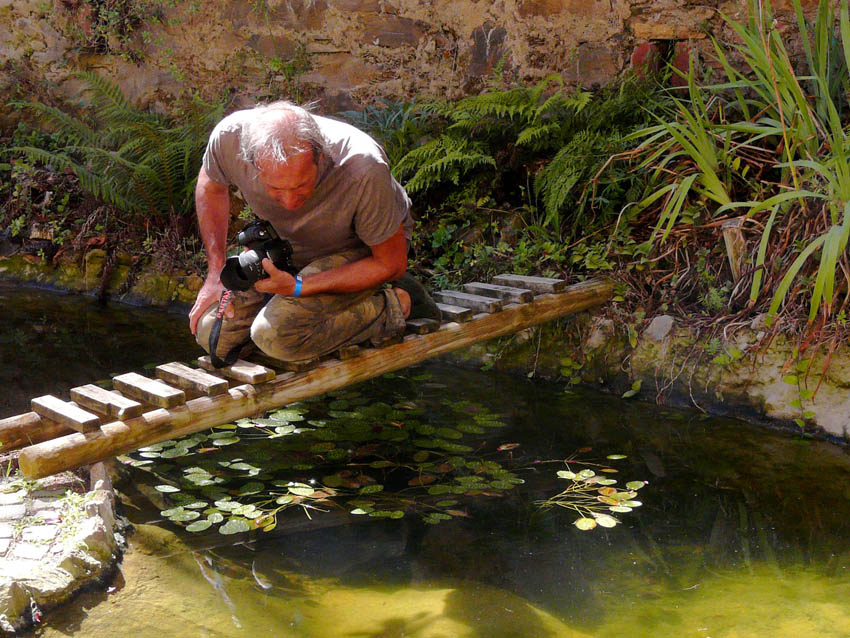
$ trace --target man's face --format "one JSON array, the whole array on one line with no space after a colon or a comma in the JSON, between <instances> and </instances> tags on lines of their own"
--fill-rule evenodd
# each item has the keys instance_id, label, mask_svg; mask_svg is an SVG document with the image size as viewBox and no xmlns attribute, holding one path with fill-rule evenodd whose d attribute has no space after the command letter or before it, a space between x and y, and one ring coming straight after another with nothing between
<instances>
[{"instance_id":1,"label":"man's face","mask_svg":"<svg viewBox=\"0 0 850 638\"><path fill-rule=\"evenodd\" d=\"M311 149L291 157L286 163L280 164L262 157L257 158L258 179L264 186L268 195L287 210L294 211L300 208L315 190L318 176L318 169Z\"/></svg>"}]
</instances>

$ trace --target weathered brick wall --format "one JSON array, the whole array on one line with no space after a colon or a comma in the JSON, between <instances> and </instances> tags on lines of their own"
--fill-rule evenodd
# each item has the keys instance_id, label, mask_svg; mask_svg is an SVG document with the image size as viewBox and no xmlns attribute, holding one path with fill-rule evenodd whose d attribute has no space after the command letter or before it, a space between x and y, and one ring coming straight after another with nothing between
<instances>
[{"instance_id":1,"label":"weathered brick wall","mask_svg":"<svg viewBox=\"0 0 850 638\"><path fill-rule=\"evenodd\" d=\"M477 91L498 71L508 81L530 82L557 71L569 82L589 88L605 84L629 65L637 48L642 57L649 42L668 52L672 43L685 42L696 49L707 48L707 33L728 37L720 13L743 19L747 0L678 2L671 0L307 0L232 0L178 1L166 10L162 24L143 23L136 28L128 45L112 42L114 53L94 54L84 46L92 33L90 2L81 0L0 0L0 89L49 89L72 95L76 85L66 79L75 68L92 68L112 75L129 94L143 103L166 107L177 93L192 88L209 97L227 91L237 94L237 104L281 97L321 98L329 110L347 108L383 97L442 96L454 97ZM788 0L775 0L775 8L789 25L795 23ZM802 0L808 10L816 5L815 0Z\"/></svg>"}]
</instances>

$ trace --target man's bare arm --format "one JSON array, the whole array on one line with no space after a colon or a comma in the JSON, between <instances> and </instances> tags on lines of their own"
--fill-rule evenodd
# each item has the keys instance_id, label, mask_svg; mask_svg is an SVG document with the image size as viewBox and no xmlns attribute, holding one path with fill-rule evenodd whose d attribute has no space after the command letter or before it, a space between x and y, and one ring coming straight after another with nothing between
<instances>
[{"instance_id":1,"label":"man's bare arm","mask_svg":"<svg viewBox=\"0 0 850 638\"><path fill-rule=\"evenodd\" d=\"M196 333L198 320L211 306L218 302L223 289L219 279L220 272L225 263L227 235L229 221L230 203L228 187L213 181L202 167L198 176L195 198L200 234L204 244L208 265L208 272L204 283L189 314L191 333ZM232 314L232 309L228 308L228 314Z\"/></svg>"},{"instance_id":2,"label":"man's bare arm","mask_svg":"<svg viewBox=\"0 0 850 638\"><path fill-rule=\"evenodd\" d=\"M301 297L327 293L351 293L374 288L383 283L395 280L405 273L407 262L407 245L402 225L394 235L380 244L371 247L372 255L363 259L303 278ZM292 276L275 268L271 261L267 259L262 264L271 277L257 281L254 286L257 291L288 295L293 295L295 282Z\"/></svg>"}]
</instances>

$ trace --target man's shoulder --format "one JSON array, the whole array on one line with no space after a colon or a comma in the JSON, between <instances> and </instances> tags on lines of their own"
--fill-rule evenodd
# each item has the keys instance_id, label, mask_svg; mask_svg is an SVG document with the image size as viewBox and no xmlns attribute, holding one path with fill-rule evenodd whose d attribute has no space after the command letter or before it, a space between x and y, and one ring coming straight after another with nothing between
<instances>
[{"instance_id":1,"label":"man's shoulder","mask_svg":"<svg viewBox=\"0 0 850 638\"><path fill-rule=\"evenodd\" d=\"M357 173L361 173L375 170L376 166L388 166L387 158L382 148L371 136L350 124L339 120L324 116L314 116L328 144L328 151L335 165Z\"/></svg>"}]
</instances>

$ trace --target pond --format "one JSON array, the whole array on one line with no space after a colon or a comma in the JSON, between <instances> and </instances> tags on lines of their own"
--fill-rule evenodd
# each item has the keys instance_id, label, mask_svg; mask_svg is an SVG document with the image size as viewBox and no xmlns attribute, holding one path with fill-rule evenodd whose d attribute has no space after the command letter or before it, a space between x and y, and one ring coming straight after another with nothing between
<instances>
[{"instance_id":1,"label":"pond","mask_svg":"<svg viewBox=\"0 0 850 638\"><path fill-rule=\"evenodd\" d=\"M763 430L738 422L621 400L587 390L566 393L563 386L462 369L437 361L276 412L253 424L243 422L126 457L122 512L136 528L119 571L106 591L88 592L50 615L35 636L105 636L121 631L139 638L168 636L391 637L664 637L845 636L850 634L850 537L850 465L846 450L830 444ZM91 356L90 379L130 369L130 351L122 346L133 340L137 366L191 356L183 318L134 312L109 323L86 300L39 296L38 304L63 306L62 342L82 343ZM610 512L599 482L593 485L593 501L620 524L583 531L575 526L576 511L540 505L578 482L582 469L614 481L614 491L633 481L646 481L627 498L634 506ZM5 293L6 308L22 303L24 319L37 312L32 293ZM162 334L184 335L181 345L155 353L153 347ZM258 521L270 531L225 529L229 520ZM50 352L49 339L30 339L27 348ZM29 359L23 359L16 376L28 372ZM36 392L58 391L47 380ZM126 359L102 351L123 350ZM70 381L57 369L60 385Z\"/></svg>"}]
</instances>

